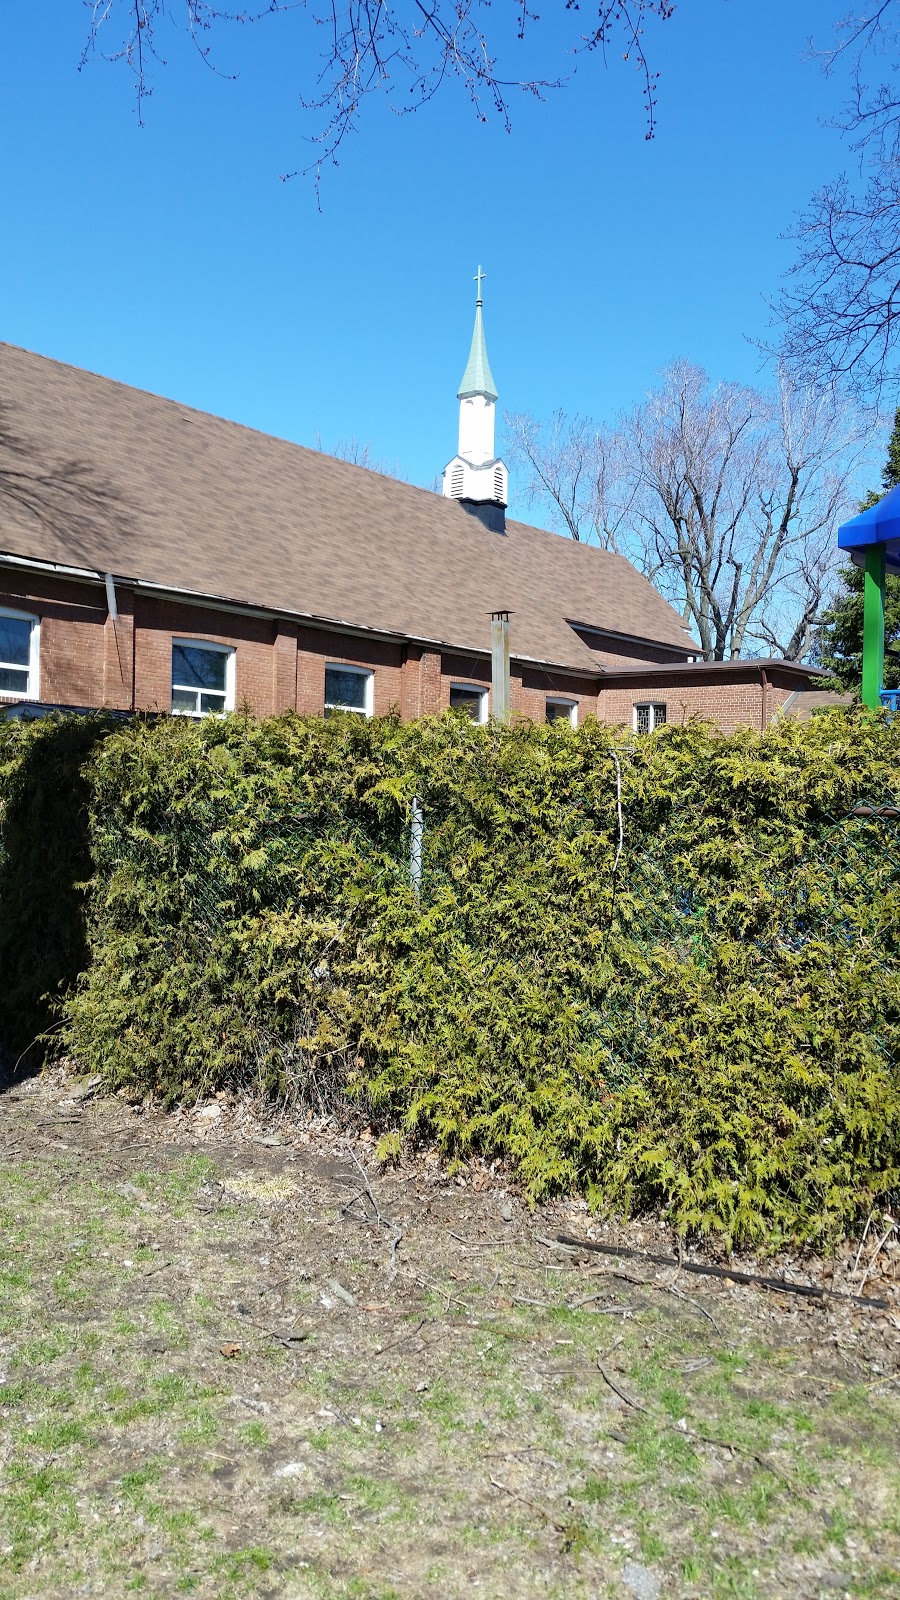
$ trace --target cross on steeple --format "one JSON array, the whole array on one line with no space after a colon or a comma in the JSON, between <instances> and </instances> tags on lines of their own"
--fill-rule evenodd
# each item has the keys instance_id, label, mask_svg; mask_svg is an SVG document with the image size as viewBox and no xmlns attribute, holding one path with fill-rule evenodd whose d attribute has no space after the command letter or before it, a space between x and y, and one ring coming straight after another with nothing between
<instances>
[{"instance_id":1,"label":"cross on steeple","mask_svg":"<svg viewBox=\"0 0 900 1600\"><path fill-rule=\"evenodd\" d=\"M477 284L477 304L482 304L482 284L486 275L483 272L480 263L474 280Z\"/></svg>"}]
</instances>

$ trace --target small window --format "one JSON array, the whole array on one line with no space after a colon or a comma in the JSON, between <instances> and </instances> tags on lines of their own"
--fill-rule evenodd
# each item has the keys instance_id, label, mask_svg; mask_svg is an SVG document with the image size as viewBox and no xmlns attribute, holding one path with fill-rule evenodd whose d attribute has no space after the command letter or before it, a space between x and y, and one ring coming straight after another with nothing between
<instances>
[{"instance_id":1,"label":"small window","mask_svg":"<svg viewBox=\"0 0 900 1600\"><path fill-rule=\"evenodd\" d=\"M635 732L642 734L650 732L666 723L666 705L662 703L649 703L645 704L636 704L633 708L633 724Z\"/></svg>"},{"instance_id":2,"label":"small window","mask_svg":"<svg viewBox=\"0 0 900 1600\"><path fill-rule=\"evenodd\" d=\"M325 672L325 716L340 712L348 712L365 717L372 716L374 673L365 669L341 665L327 665Z\"/></svg>"},{"instance_id":3,"label":"small window","mask_svg":"<svg viewBox=\"0 0 900 1600\"><path fill-rule=\"evenodd\" d=\"M208 714L222 714L226 711L234 709L235 653L231 648L198 641L174 640L172 648L172 713L197 717Z\"/></svg>"},{"instance_id":4,"label":"small window","mask_svg":"<svg viewBox=\"0 0 900 1600\"><path fill-rule=\"evenodd\" d=\"M36 617L0 608L0 696L35 700L39 698L39 623Z\"/></svg>"},{"instance_id":5,"label":"small window","mask_svg":"<svg viewBox=\"0 0 900 1600\"><path fill-rule=\"evenodd\" d=\"M453 684L450 689L450 708L466 713L475 723L485 723L487 719L487 691L472 685Z\"/></svg>"},{"instance_id":6,"label":"small window","mask_svg":"<svg viewBox=\"0 0 900 1600\"><path fill-rule=\"evenodd\" d=\"M566 722L573 726L577 726L577 715L578 707L576 702L560 698L554 698L548 697L546 703L546 719L547 723Z\"/></svg>"}]
</instances>

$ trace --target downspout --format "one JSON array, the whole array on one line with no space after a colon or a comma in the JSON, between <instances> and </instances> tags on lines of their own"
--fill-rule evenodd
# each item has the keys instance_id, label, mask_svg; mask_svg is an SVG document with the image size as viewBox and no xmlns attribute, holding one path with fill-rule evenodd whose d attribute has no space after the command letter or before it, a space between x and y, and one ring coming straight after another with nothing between
<instances>
[{"instance_id":1,"label":"downspout","mask_svg":"<svg viewBox=\"0 0 900 1600\"><path fill-rule=\"evenodd\" d=\"M126 681L125 664L123 659L122 648L118 624L119 616L114 579L112 573L104 573L104 582L109 616L112 624L121 681L124 685ZM132 684L132 709L133 705L133 682Z\"/></svg>"},{"instance_id":2,"label":"downspout","mask_svg":"<svg viewBox=\"0 0 900 1600\"><path fill-rule=\"evenodd\" d=\"M760 732L765 733L768 723L768 680L765 668L761 666L760 671L761 699L760 724Z\"/></svg>"}]
</instances>

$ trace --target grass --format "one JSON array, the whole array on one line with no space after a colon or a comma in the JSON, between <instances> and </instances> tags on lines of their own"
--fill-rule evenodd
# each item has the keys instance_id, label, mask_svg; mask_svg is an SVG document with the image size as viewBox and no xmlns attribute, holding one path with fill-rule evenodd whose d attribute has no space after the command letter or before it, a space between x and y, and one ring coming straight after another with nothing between
<instances>
[{"instance_id":1,"label":"grass","mask_svg":"<svg viewBox=\"0 0 900 1600\"><path fill-rule=\"evenodd\" d=\"M616 1319L565 1306L566 1275L542 1269L529 1243L471 1261L447 1240L453 1195L430 1234L410 1215L398 1274L387 1275L384 1237L342 1217L339 1194L325 1188L318 1217L307 1221L292 1178L224 1172L237 1203L206 1210L204 1197L220 1172L205 1155L167 1156L130 1172L55 1151L47 1163L9 1163L0 1174L0 1599L195 1595L204 1600L417 1600L425 1594L615 1600L625 1559L648 1565L675 1596L752 1597L803 1590L810 1572L840 1567L851 1595L900 1595L900 1476L894 1447L899 1419L896 1393L859 1384L853 1364L812 1398L797 1393L797 1370L815 1365L791 1326L749 1325L716 1303L726 1334L660 1300ZM333 1278L352 1289L360 1304L325 1312L318 1296ZM308 1333L308 1342L288 1352L267 1330L288 1325ZM634 1403L621 1403L598 1374L597 1355ZM704 1446L695 1432L734 1445Z\"/></svg>"}]
</instances>

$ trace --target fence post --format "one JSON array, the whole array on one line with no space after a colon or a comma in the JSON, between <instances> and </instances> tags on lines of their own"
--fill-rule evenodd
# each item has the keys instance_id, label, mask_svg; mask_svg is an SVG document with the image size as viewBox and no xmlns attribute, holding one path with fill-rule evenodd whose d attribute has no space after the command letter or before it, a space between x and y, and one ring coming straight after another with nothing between
<instances>
[{"instance_id":1,"label":"fence post","mask_svg":"<svg viewBox=\"0 0 900 1600\"><path fill-rule=\"evenodd\" d=\"M411 887L417 899L420 898L422 873L422 856L424 833L424 809L418 797L413 797L411 805L410 836L410 860L409 867Z\"/></svg>"}]
</instances>

